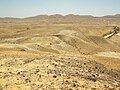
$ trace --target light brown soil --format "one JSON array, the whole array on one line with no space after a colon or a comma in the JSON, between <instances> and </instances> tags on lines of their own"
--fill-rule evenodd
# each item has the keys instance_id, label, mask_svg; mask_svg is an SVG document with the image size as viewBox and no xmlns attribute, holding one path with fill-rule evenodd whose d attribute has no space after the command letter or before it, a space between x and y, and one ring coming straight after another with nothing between
<instances>
[{"instance_id":1,"label":"light brown soil","mask_svg":"<svg viewBox=\"0 0 120 90\"><path fill-rule=\"evenodd\" d=\"M69 19L69 21L57 21L56 19L45 21L40 20L36 21L35 19L13 20L0 20L0 90L120 90L120 42L120 38L119 33L111 38L107 39L103 38L102 35L112 30L113 30L112 24L115 23L119 26L120 22L116 20L108 19L103 20L99 18L94 20L89 18L85 19L81 19L76 22L76 21ZM108 27L106 23L106 20L111 21Z\"/></svg>"}]
</instances>

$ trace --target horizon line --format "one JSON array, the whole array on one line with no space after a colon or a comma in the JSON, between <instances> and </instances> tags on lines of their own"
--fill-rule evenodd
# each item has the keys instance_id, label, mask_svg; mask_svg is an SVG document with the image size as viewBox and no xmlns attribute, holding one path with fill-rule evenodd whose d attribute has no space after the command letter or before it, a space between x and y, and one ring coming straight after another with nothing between
<instances>
[{"instance_id":1,"label":"horizon line","mask_svg":"<svg viewBox=\"0 0 120 90\"><path fill-rule=\"evenodd\" d=\"M33 17L40 16L40 15L43 16L41 15L45 16L44 15L48 16L57 15L65 16L69 15L73 15L78 16L76 15L81 16L86 16L99 17L109 16L120 15L120 13L112 14L99 15L85 14L75 14L71 13L67 14L61 14L58 13L54 14L39 14L27 16L22 17L10 16L0 16L0 18L16 18L21 19Z\"/></svg>"}]
</instances>

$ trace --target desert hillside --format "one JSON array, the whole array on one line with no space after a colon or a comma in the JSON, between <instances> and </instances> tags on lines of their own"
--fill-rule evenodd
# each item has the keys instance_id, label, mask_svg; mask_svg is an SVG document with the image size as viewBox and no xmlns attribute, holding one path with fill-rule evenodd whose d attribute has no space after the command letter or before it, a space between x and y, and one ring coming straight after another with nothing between
<instances>
[{"instance_id":1,"label":"desert hillside","mask_svg":"<svg viewBox=\"0 0 120 90\"><path fill-rule=\"evenodd\" d=\"M120 14L114 15L110 15L102 17L85 16L75 15L71 14L64 16L57 14L55 15L42 15L31 17L21 19L19 18L0 18L0 90L120 90Z\"/></svg>"}]
</instances>

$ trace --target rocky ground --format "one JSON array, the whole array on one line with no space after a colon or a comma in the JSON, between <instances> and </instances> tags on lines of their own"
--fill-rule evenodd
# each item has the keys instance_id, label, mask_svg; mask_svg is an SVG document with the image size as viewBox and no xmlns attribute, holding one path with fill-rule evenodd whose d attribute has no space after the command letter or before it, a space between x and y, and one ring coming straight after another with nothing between
<instances>
[{"instance_id":1,"label":"rocky ground","mask_svg":"<svg viewBox=\"0 0 120 90\"><path fill-rule=\"evenodd\" d=\"M120 88L120 71L118 70L112 69L108 69L105 65L95 61L94 58L83 56L74 56L62 55L58 55L54 54L54 55L49 54L49 55L45 53L46 54L34 54L24 53L24 50L23 52L19 52L19 54L21 53L24 55L17 55L18 53L15 55L16 52L14 52L14 55L7 56L8 52L5 56L5 53L1 55L0 60L0 83L0 89L7 90L119 90Z\"/></svg>"},{"instance_id":2,"label":"rocky ground","mask_svg":"<svg viewBox=\"0 0 120 90\"><path fill-rule=\"evenodd\" d=\"M119 20L114 20L114 23L111 21L112 19L95 19L90 20L86 19L82 19L84 23L77 22L62 22L53 20L51 24L49 20L47 21L37 21L33 19L25 19L23 20L12 20L14 21L6 20L0 20L0 90L120 90L120 37L119 32L115 32L112 24L117 23L119 24ZM103 21L107 22L106 20L110 22L109 26L105 24L103 26ZM108 35L109 33L113 36ZM107 36L102 37L106 34ZM83 24L87 23L87 25ZM109 32L113 32L112 34ZM111 38L105 38L110 37Z\"/></svg>"}]
</instances>

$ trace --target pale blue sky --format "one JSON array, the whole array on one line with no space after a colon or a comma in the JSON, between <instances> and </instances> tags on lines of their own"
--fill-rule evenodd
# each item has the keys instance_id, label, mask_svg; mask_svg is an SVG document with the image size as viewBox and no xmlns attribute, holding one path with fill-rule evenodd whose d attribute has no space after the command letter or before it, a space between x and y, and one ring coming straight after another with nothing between
<instances>
[{"instance_id":1,"label":"pale blue sky","mask_svg":"<svg viewBox=\"0 0 120 90\"><path fill-rule=\"evenodd\" d=\"M120 14L120 0L0 0L0 17L25 17L38 15L43 14L49 14L47 15L54 14L62 14L64 15L69 14L73 14L88 15L101 16L111 14Z\"/></svg>"}]
</instances>

